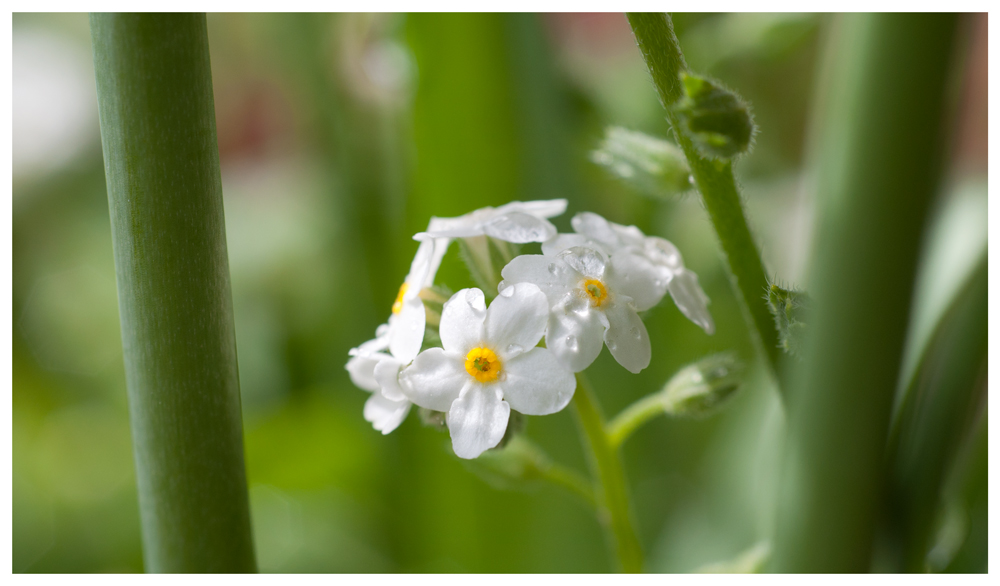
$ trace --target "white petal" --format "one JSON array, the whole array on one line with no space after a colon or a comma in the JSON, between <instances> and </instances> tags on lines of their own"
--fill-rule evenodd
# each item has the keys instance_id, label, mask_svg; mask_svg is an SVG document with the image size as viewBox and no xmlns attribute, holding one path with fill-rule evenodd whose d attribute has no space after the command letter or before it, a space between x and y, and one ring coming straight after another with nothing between
<instances>
[{"instance_id":1,"label":"white petal","mask_svg":"<svg viewBox=\"0 0 1000 586\"><path fill-rule=\"evenodd\" d=\"M414 358L420 350L422 344L426 322L426 313L422 300L417 296L404 301L400 312L390 317L389 348L393 356L403 362L408 362Z\"/></svg>"},{"instance_id":2,"label":"white petal","mask_svg":"<svg viewBox=\"0 0 1000 586\"><path fill-rule=\"evenodd\" d=\"M503 359L511 358L536 346L544 334L549 311L548 299L538 286L531 283L518 283L503 289L492 302L488 310L484 324L484 338Z\"/></svg>"},{"instance_id":3,"label":"white petal","mask_svg":"<svg viewBox=\"0 0 1000 586\"><path fill-rule=\"evenodd\" d=\"M609 325L604 337L607 345L611 353L620 364L632 373L638 373L649 365L651 357L651 349L648 333L643 322L634 309L626 302L627 298L620 296L606 305L605 310Z\"/></svg>"},{"instance_id":4,"label":"white petal","mask_svg":"<svg viewBox=\"0 0 1000 586\"><path fill-rule=\"evenodd\" d=\"M627 247L620 250L609 259L607 273L607 285L614 294L621 294L631 297L637 311L644 311L658 304L666 293L671 274L668 268L653 264L648 257L635 248Z\"/></svg>"},{"instance_id":5,"label":"white petal","mask_svg":"<svg viewBox=\"0 0 1000 586\"><path fill-rule=\"evenodd\" d=\"M682 268L668 284L668 289L675 303L684 315L701 327L708 334L714 334L714 323L707 307L709 299L700 286L696 274L690 270Z\"/></svg>"},{"instance_id":6,"label":"white petal","mask_svg":"<svg viewBox=\"0 0 1000 586\"><path fill-rule=\"evenodd\" d=\"M352 356L359 355L366 355L371 354L385 350L389 348L388 331L388 324L382 324L376 330L376 338L366 341L359 346L350 350L348 354Z\"/></svg>"},{"instance_id":7,"label":"white petal","mask_svg":"<svg viewBox=\"0 0 1000 586\"><path fill-rule=\"evenodd\" d=\"M532 283L538 286L551 302L562 297L576 286L583 277L560 259L541 255L520 255L513 259L502 269L501 274L504 280L498 287L502 290L517 283Z\"/></svg>"},{"instance_id":8,"label":"white petal","mask_svg":"<svg viewBox=\"0 0 1000 586\"><path fill-rule=\"evenodd\" d=\"M542 251L545 256L554 256L566 249L577 246L588 247L606 252L596 241L592 240L581 234L558 234L546 241L542 245Z\"/></svg>"},{"instance_id":9,"label":"white petal","mask_svg":"<svg viewBox=\"0 0 1000 586\"><path fill-rule=\"evenodd\" d=\"M618 240L622 246L642 246L644 242L647 238L645 234L635 226L626 226L612 222L608 222L612 230L615 234Z\"/></svg>"},{"instance_id":10,"label":"white petal","mask_svg":"<svg viewBox=\"0 0 1000 586\"><path fill-rule=\"evenodd\" d=\"M379 390L379 385L374 376L374 370L377 364L380 360L376 354L358 354L349 359L345 367L348 372L353 384L362 389L373 392Z\"/></svg>"},{"instance_id":11,"label":"white petal","mask_svg":"<svg viewBox=\"0 0 1000 586\"><path fill-rule=\"evenodd\" d=\"M617 248L620 244L618 236L612 228L610 223L604 218L597 214L590 212L582 212L575 215L571 222L575 231L612 248Z\"/></svg>"},{"instance_id":12,"label":"white petal","mask_svg":"<svg viewBox=\"0 0 1000 586\"><path fill-rule=\"evenodd\" d=\"M568 202L566 199L556 199L552 200L539 200L524 202L511 202L496 208L496 212L503 213L510 211L514 211L526 213L539 218L549 218L560 215L565 212Z\"/></svg>"},{"instance_id":13,"label":"white petal","mask_svg":"<svg viewBox=\"0 0 1000 586\"><path fill-rule=\"evenodd\" d=\"M434 254L435 244L435 239L421 241L413 260L412 260L410 269L405 279L405 283L409 286L406 293L407 298L416 296L422 286L432 258Z\"/></svg>"},{"instance_id":14,"label":"white petal","mask_svg":"<svg viewBox=\"0 0 1000 586\"><path fill-rule=\"evenodd\" d=\"M606 258L599 252L590 248L580 247L572 247L560 253L555 257L562 260L580 274L588 278L599 279L603 279L606 267Z\"/></svg>"},{"instance_id":15,"label":"white petal","mask_svg":"<svg viewBox=\"0 0 1000 586\"><path fill-rule=\"evenodd\" d=\"M374 429L381 431L385 435L397 428L409 413L412 403L406 400L400 401L395 401L385 398L381 393L375 392L366 402L363 410L364 418L373 424Z\"/></svg>"},{"instance_id":16,"label":"white petal","mask_svg":"<svg viewBox=\"0 0 1000 586\"><path fill-rule=\"evenodd\" d=\"M389 356L377 363L374 369L374 377L378 384L381 394L390 400L397 401L406 400L398 381L398 376L403 363Z\"/></svg>"},{"instance_id":17,"label":"white petal","mask_svg":"<svg viewBox=\"0 0 1000 586\"><path fill-rule=\"evenodd\" d=\"M510 405L501 399L499 388L495 385L470 384L469 388L451 406L447 413L446 420L452 438L454 453L461 458L468 459L476 458L484 451L497 445L505 433L510 411Z\"/></svg>"},{"instance_id":18,"label":"white petal","mask_svg":"<svg viewBox=\"0 0 1000 586\"><path fill-rule=\"evenodd\" d=\"M465 354L481 342L483 335L483 322L486 316L485 296L481 290L474 288L459 290L443 306L439 329L442 345L447 351Z\"/></svg>"},{"instance_id":19,"label":"white petal","mask_svg":"<svg viewBox=\"0 0 1000 586\"><path fill-rule=\"evenodd\" d=\"M655 264L664 266L673 271L683 268L683 261L680 253L676 247L669 241L658 237L649 237L644 240L643 247L646 254Z\"/></svg>"},{"instance_id":20,"label":"white petal","mask_svg":"<svg viewBox=\"0 0 1000 586\"><path fill-rule=\"evenodd\" d=\"M423 288L432 286L444 255L447 251L450 244L450 239L446 238L439 238L434 240L434 251L429 260L427 271L424 276L424 280L421 286Z\"/></svg>"},{"instance_id":21,"label":"white petal","mask_svg":"<svg viewBox=\"0 0 1000 586\"><path fill-rule=\"evenodd\" d=\"M568 295L564 300L554 306L550 314L546 336L546 345L572 372L579 372L590 366L599 355L604 344L603 335L607 327L607 322L602 311L592 308L590 302L576 295Z\"/></svg>"},{"instance_id":22,"label":"white petal","mask_svg":"<svg viewBox=\"0 0 1000 586\"><path fill-rule=\"evenodd\" d=\"M545 415L561 411L572 398L576 385L576 380L569 368L557 359L551 351L545 348L535 348L527 352L505 362L503 367L506 377L500 385L503 390L503 396L513 409L528 415Z\"/></svg>"},{"instance_id":23,"label":"white petal","mask_svg":"<svg viewBox=\"0 0 1000 586\"><path fill-rule=\"evenodd\" d=\"M458 397L463 387L468 381L473 380L465 370L464 363L464 355L451 354L440 348L432 348L420 353L412 363L401 370L398 379L401 390L408 399L420 406L439 411L447 411Z\"/></svg>"},{"instance_id":24,"label":"white petal","mask_svg":"<svg viewBox=\"0 0 1000 586\"><path fill-rule=\"evenodd\" d=\"M553 237L556 233L556 229L549 221L521 212L509 212L493 218L483 224L481 233L503 241L515 243L543 242Z\"/></svg>"}]
</instances>

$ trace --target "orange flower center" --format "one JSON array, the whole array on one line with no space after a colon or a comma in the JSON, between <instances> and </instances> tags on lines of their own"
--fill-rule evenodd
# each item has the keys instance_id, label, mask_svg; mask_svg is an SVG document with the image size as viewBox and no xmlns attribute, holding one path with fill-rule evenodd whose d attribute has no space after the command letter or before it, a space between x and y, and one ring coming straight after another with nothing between
<instances>
[{"instance_id":1,"label":"orange flower center","mask_svg":"<svg viewBox=\"0 0 1000 586\"><path fill-rule=\"evenodd\" d=\"M495 353L488 348L476 347L471 350L467 355L465 365L466 371L479 382L484 383L491 382L497 379L502 369L501 362Z\"/></svg>"},{"instance_id":2,"label":"orange flower center","mask_svg":"<svg viewBox=\"0 0 1000 586\"><path fill-rule=\"evenodd\" d=\"M608 297L608 293L606 287L601 281L594 279L589 279L583 282L583 289L584 291L590 299L591 303L594 307L599 307L607 301Z\"/></svg>"}]
</instances>

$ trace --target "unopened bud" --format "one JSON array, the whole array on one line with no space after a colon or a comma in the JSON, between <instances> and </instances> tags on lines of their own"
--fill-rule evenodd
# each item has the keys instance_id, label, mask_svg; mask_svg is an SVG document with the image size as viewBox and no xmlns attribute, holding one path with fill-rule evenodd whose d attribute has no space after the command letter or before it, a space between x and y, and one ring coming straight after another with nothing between
<instances>
[{"instance_id":1,"label":"unopened bud","mask_svg":"<svg viewBox=\"0 0 1000 586\"><path fill-rule=\"evenodd\" d=\"M734 355L728 352L707 357L679 371L667 384L662 392L663 408L668 415L700 417L712 414L724 405L735 393L741 385L744 368Z\"/></svg>"},{"instance_id":2,"label":"unopened bud","mask_svg":"<svg viewBox=\"0 0 1000 586\"><path fill-rule=\"evenodd\" d=\"M767 305L775 319L775 324L779 337L779 345L786 352L794 356L801 356L803 341L805 335L807 320L806 315L810 307L809 297L803 292L783 288L773 283L768 289L767 298Z\"/></svg>"},{"instance_id":3,"label":"unopened bud","mask_svg":"<svg viewBox=\"0 0 1000 586\"><path fill-rule=\"evenodd\" d=\"M707 157L727 159L748 151L751 145L755 128L749 108L743 100L734 93L706 79L686 72L681 72L681 80L685 95L674 107L680 118L682 132L689 136L703 155Z\"/></svg>"},{"instance_id":4,"label":"unopened bud","mask_svg":"<svg viewBox=\"0 0 1000 586\"><path fill-rule=\"evenodd\" d=\"M692 188L693 184L690 169L682 151L672 143L638 132L619 127L608 127L600 147L591 153L591 161L604 167L611 173L643 193L656 198L668 198L684 192Z\"/></svg>"}]
</instances>

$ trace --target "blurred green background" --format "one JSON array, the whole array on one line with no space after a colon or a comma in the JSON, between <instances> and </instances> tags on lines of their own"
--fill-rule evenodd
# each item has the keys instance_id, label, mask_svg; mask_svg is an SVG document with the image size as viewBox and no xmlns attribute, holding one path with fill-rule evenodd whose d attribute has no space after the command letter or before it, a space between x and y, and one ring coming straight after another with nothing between
<instances>
[{"instance_id":1,"label":"blurred green background","mask_svg":"<svg viewBox=\"0 0 1000 586\"><path fill-rule=\"evenodd\" d=\"M372 337L388 312L417 245L409 236L425 227L430 215L453 216L508 201L566 197L571 209L554 223L567 232L572 214L586 209L674 241L711 299L717 334L708 337L666 300L646 317L654 351L650 368L630 375L604 352L589 372L608 415L658 388L681 366L712 352L732 349L753 365L752 347L705 212L696 196L656 203L609 176L588 158L610 124L666 137L669 129L626 21L622 14L208 15L243 405L246 459L258 562L262 572L602 572L614 569L595 516L579 501L551 486L495 487L451 453L448 435L422 425L414 414L388 437L371 429L360 413L368 394L352 386L344 369L348 349ZM13 15L13 572L142 571L142 554L124 382L114 269L87 18L84 14ZM688 571L738 554L772 534L783 416L774 388L754 365L744 390L723 414L701 421L658 419L640 430L624 447L625 465L649 571ZM748 212L769 272L787 284L804 284L810 248L815 115L834 17L819 15L678 15L673 17L688 63L736 90L752 104L759 132L753 152L736 165ZM977 234L948 258L970 259L986 241L986 15L965 21L961 59L956 60L950 173L936 216L949 218L951 234ZM555 460L587 473L575 423L569 410L529 420L527 434ZM472 284L453 247L438 278L454 290Z\"/></svg>"}]
</instances>

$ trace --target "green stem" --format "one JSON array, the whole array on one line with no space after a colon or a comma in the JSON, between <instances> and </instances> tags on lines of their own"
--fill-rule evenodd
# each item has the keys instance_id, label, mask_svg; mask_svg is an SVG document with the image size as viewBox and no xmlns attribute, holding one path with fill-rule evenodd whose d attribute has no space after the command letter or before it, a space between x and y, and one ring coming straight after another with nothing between
<instances>
[{"instance_id":1,"label":"green stem","mask_svg":"<svg viewBox=\"0 0 1000 586\"><path fill-rule=\"evenodd\" d=\"M596 509L598 506L592 485L576 471L558 464L551 464L549 467L542 471L543 477L547 481L572 493L584 500L587 504Z\"/></svg>"},{"instance_id":2,"label":"green stem","mask_svg":"<svg viewBox=\"0 0 1000 586\"><path fill-rule=\"evenodd\" d=\"M778 339L773 319L766 305L767 278L759 252L748 225L733 174L731 161L712 160L702 157L689 137L681 131L678 116L671 106L683 96L679 73L687 68L669 16L663 13L628 13L628 19L676 138L687 159L724 253L733 287L739 299L755 345L772 369L776 372L779 355Z\"/></svg>"},{"instance_id":3,"label":"green stem","mask_svg":"<svg viewBox=\"0 0 1000 586\"><path fill-rule=\"evenodd\" d=\"M206 23L204 14L93 14L90 19L117 278L124 357L146 569L153 572L251 572L255 567L244 462L238 372Z\"/></svg>"},{"instance_id":4,"label":"green stem","mask_svg":"<svg viewBox=\"0 0 1000 586\"><path fill-rule=\"evenodd\" d=\"M661 393L654 393L643 398L634 403L618 414L607 426L608 441L613 448L617 448L639 427L651 419L664 414L664 403Z\"/></svg>"},{"instance_id":5,"label":"green stem","mask_svg":"<svg viewBox=\"0 0 1000 586\"><path fill-rule=\"evenodd\" d=\"M629 573L638 573L642 571L642 550L637 536L633 527L628 494L623 468L617 449L612 445L606 432L604 420L589 382L582 373L577 373L578 384L573 402L580 426L590 450L590 457L595 479L595 490L599 498L598 516L606 530L610 530L610 537L623 570Z\"/></svg>"},{"instance_id":6,"label":"green stem","mask_svg":"<svg viewBox=\"0 0 1000 586\"><path fill-rule=\"evenodd\" d=\"M813 302L802 360L789 375L788 428L772 570L791 572L860 572L870 570L876 523L881 519L886 470L885 453L894 393L898 384L920 245L930 201L940 185L943 119L957 18L954 14L866 14L844 16L837 55L840 60L830 87L836 91L824 129L817 195L817 225L809 289Z\"/></svg>"}]
</instances>

